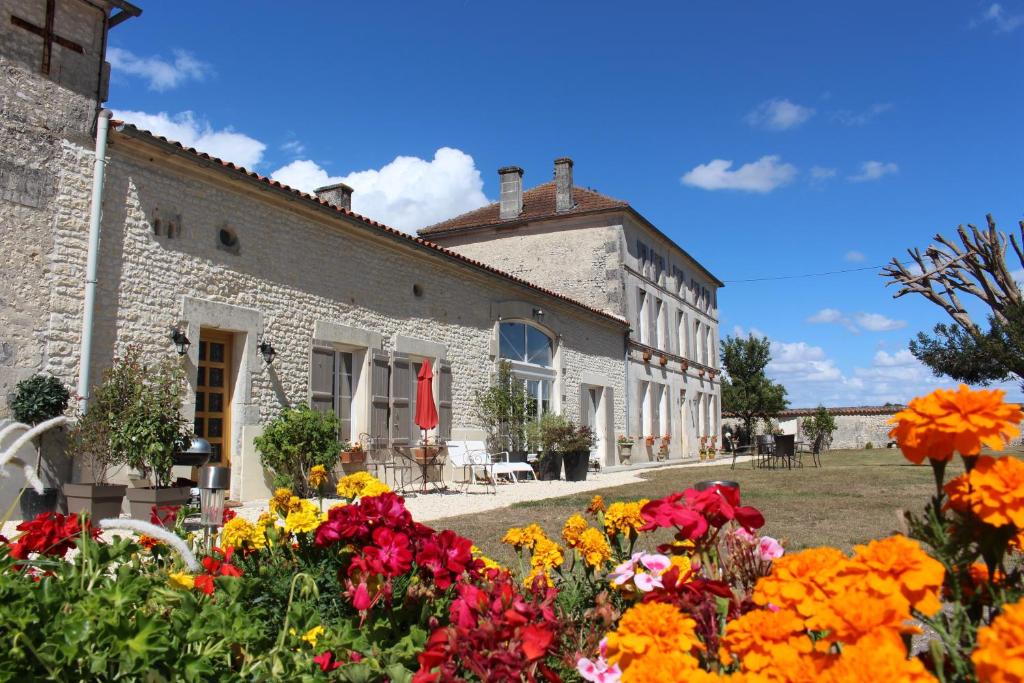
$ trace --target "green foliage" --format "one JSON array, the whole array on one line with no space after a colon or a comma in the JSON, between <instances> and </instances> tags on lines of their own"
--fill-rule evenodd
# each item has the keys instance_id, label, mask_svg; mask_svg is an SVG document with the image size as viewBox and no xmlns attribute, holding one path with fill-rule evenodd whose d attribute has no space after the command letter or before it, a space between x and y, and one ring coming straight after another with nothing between
<instances>
[{"instance_id":1,"label":"green foliage","mask_svg":"<svg viewBox=\"0 0 1024 683\"><path fill-rule=\"evenodd\" d=\"M515 378L511 373L511 367L509 361L501 361L498 366L498 373L495 383L485 391L477 391L476 396L477 411L487 433L488 448L499 451L509 450L514 451L526 450L527 444L526 426L532 413L530 408L535 408L535 403L527 393L523 382Z\"/></svg>"},{"instance_id":2,"label":"green foliage","mask_svg":"<svg viewBox=\"0 0 1024 683\"><path fill-rule=\"evenodd\" d=\"M865 450L869 450L874 448L873 442L869 441L864 445Z\"/></svg>"},{"instance_id":3,"label":"green foliage","mask_svg":"<svg viewBox=\"0 0 1024 683\"><path fill-rule=\"evenodd\" d=\"M67 388L55 377L42 374L37 374L29 378L21 381L16 385L15 394L10 404L14 419L25 424L35 425L63 414L67 408L70 398L70 394Z\"/></svg>"},{"instance_id":4,"label":"green foliage","mask_svg":"<svg viewBox=\"0 0 1024 683\"><path fill-rule=\"evenodd\" d=\"M819 405L813 415L803 420L801 428L805 436L812 441L816 441L820 435L822 440L821 443L823 449L827 449L831 443L833 435L837 428L836 420L823 405Z\"/></svg>"},{"instance_id":5,"label":"green foliage","mask_svg":"<svg viewBox=\"0 0 1024 683\"><path fill-rule=\"evenodd\" d=\"M757 338L752 334L745 338L727 336L721 343L721 359L726 375L722 381L722 410L739 415L744 422L744 432L749 435L754 433L755 422L759 419L767 421L787 407L786 390L782 385L773 382L765 375L765 369L770 360L770 344L768 338Z\"/></svg>"},{"instance_id":6,"label":"green foliage","mask_svg":"<svg viewBox=\"0 0 1024 683\"><path fill-rule=\"evenodd\" d=\"M184 372L176 357L164 357L155 365L147 366L142 363L140 346L130 346L105 377L104 382L111 394L105 394L106 417L96 416L99 420L106 419L110 448L130 466L153 474L155 486L161 487L169 485L175 451L184 450L190 439L190 431L181 413L185 382Z\"/></svg>"},{"instance_id":7,"label":"green foliage","mask_svg":"<svg viewBox=\"0 0 1024 683\"><path fill-rule=\"evenodd\" d=\"M343 444L338 440L339 420L331 413L321 413L304 404L293 408L286 408L265 427L263 434L253 441L260 454L261 463L274 472L274 485L291 488L297 495L307 497L315 494L307 481L310 469L316 465L322 465L330 472L338 462Z\"/></svg>"}]
</instances>

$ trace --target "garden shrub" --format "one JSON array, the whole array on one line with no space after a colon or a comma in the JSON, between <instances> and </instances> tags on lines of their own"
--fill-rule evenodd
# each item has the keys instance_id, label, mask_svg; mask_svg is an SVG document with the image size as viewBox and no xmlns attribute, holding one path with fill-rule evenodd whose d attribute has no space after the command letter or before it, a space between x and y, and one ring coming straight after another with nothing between
<instances>
[{"instance_id":1,"label":"garden shrub","mask_svg":"<svg viewBox=\"0 0 1024 683\"><path fill-rule=\"evenodd\" d=\"M12 415L15 420L29 425L35 425L63 414L67 408L71 394L60 380L50 375L37 374L29 378L21 381L16 385L14 396L10 403Z\"/></svg>"},{"instance_id":2,"label":"garden shrub","mask_svg":"<svg viewBox=\"0 0 1024 683\"><path fill-rule=\"evenodd\" d=\"M263 434L254 440L262 464L274 472L274 486L290 488L303 497L315 493L307 482L311 468L319 464L330 472L336 465L340 457L340 452L349 447L338 440L339 426L336 416L332 413L321 413L301 404L293 408L286 408L265 427Z\"/></svg>"}]
</instances>

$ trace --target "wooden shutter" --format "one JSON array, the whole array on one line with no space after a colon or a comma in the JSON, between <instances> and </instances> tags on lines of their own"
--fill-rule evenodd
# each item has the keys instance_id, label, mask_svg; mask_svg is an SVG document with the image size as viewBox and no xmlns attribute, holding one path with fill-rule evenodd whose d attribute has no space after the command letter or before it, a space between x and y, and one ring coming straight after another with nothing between
<instances>
[{"instance_id":1,"label":"wooden shutter","mask_svg":"<svg viewBox=\"0 0 1024 683\"><path fill-rule=\"evenodd\" d=\"M324 413L334 414L336 410L335 353L332 349L314 348L312 352L311 367L311 390L310 405L313 410Z\"/></svg>"},{"instance_id":2,"label":"wooden shutter","mask_svg":"<svg viewBox=\"0 0 1024 683\"><path fill-rule=\"evenodd\" d=\"M400 446L409 445L412 419L410 412L410 395L413 388L413 381L410 361L407 355L402 353L393 353L391 359L391 383L390 399L391 441L392 445Z\"/></svg>"},{"instance_id":3,"label":"wooden shutter","mask_svg":"<svg viewBox=\"0 0 1024 683\"><path fill-rule=\"evenodd\" d=\"M451 439L452 421L452 372L451 363L446 360L439 360L437 369L438 389L438 416L439 420L438 429L438 436L439 440L447 441Z\"/></svg>"},{"instance_id":4,"label":"wooden shutter","mask_svg":"<svg viewBox=\"0 0 1024 683\"><path fill-rule=\"evenodd\" d=\"M390 358L387 353L376 349L370 349L371 398L370 409L370 425L369 430L373 448L384 448L390 445L390 428L389 417L390 413L389 398L390 376Z\"/></svg>"}]
</instances>

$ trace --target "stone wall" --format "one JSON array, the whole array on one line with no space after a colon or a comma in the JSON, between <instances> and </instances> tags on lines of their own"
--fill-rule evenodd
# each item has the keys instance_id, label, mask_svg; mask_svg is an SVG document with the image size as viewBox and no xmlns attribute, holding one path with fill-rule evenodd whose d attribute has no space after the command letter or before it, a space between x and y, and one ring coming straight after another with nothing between
<instances>
[{"instance_id":1,"label":"stone wall","mask_svg":"<svg viewBox=\"0 0 1024 683\"><path fill-rule=\"evenodd\" d=\"M831 449L863 449L868 442L877 448L885 447L891 441L887 434L893 427L886 422L898 410L894 409L891 413L858 415L834 415L837 427L831 445ZM777 420L782 433L802 435L800 426L805 417L784 417ZM735 429L742 425L742 420L730 417L723 420L723 429ZM762 432L764 427L759 427L758 432Z\"/></svg>"}]
</instances>

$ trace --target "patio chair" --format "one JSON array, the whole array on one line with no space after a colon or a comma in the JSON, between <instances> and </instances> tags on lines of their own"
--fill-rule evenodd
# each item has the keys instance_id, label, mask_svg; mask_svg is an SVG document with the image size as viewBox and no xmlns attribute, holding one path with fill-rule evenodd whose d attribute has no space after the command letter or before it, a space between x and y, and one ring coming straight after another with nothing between
<instances>
[{"instance_id":1,"label":"patio chair","mask_svg":"<svg viewBox=\"0 0 1024 683\"><path fill-rule=\"evenodd\" d=\"M757 446L756 451L758 467L771 467L771 459L775 444L773 435L758 435L756 442Z\"/></svg>"},{"instance_id":2,"label":"patio chair","mask_svg":"<svg viewBox=\"0 0 1024 683\"><path fill-rule=\"evenodd\" d=\"M595 448L590 451L588 461L588 467L591 472L600 473L602 466L602 464L599 451Z\"/></svg>"},{"instance_id":3,"label":"patio chair","mask_svg":"<svg viewBox=\"0 0 1024 683\"><path fill-rule=\"evenodd\" d=\"M781 467L785 465L788 469L792 469L793 460L795 452L795 435L778 435L774 437L771 459Z\"/></svg>"},{"instance_id":4,"label":"patio chair","mask_svg":"<svg viewBox=\"0 0 1024 683\"><path fill-rule=\"evenodd\" d=\"M366 467L368 472L372 469L372 473L375 477L395 490L402 492L413 479L412 463L406 458L399 456L392 448L386 447L387 439L380 437L372 437L367 433L360 433L359 438L367 451Z\"/></svg>"},{"instance_id":5,"label":"patio chair","mask_svg":"<svg viewBox=\"0 0 1024 683\"><path fill-rule=\"evenodd\" d=\"M823 447L824 438L824 434L819 434L811 444L797 449L796 454L797 462L799 467L803 467L802 456L805 453L812 455L812 461L815 467L821 467L820 453Z\"/></svg>"},{"instance_id":6,"label":"patio chair","mask_svg":"<svg viewBox=\"0 0 1024 683\"><path fill-rule=\"evenodd\" d=\"M730 469L735 469L737 457L748 455L755 456L755 446L752 444L747 444L739 447L732 436L727 434L723 438L723 444L725 452L732 454L732 461ZM755 457L751 457L751 467L756 467L757 461Z\"/></svg>"},{"instance_id":7,"label":"patio chair","mask_svg":"<svg viewBox=\"0 0 1024 683\"><path fill-rule=\"evenodd\" d=\"M463 474L463 493L468 492L469 485L477 483L477 471L481 471L484 475L482 479L487 493L488 486L496 495L496 486L494 470L494 464L487 458L485 453L475 449L471 449L468 441L448 441L448 458L453 470L461 469Z\"/></svg>"},{"instance_id":8,"label":"patio chair","mask_svg":"<svg viewBox=\"0 0 1024 683\"><path fill-rule=\"evenodd\" d=\"M473 459L489 463L492 468L493 476L505 475L514 483L518 483L519 476L528 475L535 480L536 476L532 467L527 462L509 462L509 453L505 451L489 453L484 441L466 441L465 444L472 455Z\"/></svg>"}]
</instances>

